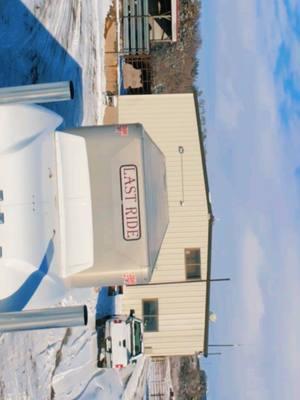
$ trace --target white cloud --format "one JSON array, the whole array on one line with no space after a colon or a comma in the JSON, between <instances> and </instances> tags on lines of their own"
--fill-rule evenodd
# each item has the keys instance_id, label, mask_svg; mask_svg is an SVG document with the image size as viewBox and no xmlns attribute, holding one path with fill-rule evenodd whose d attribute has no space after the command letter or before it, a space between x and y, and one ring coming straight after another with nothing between
<instances>
[{"instance_id":1,"label":"white cloud","mask_svg":"<svg viewBox=\"0 0 300 400\"><path fill-rule=\"evenodd\" d=\"M290 63L291 73L294 80L298 85L298 89L299 87L300 83L300 67L299 60L300 44L298 39L294 36L295 37L292 37L289 43L289 45L291 53L291 59Z\"/></svg>"},{"instance_id":2,"label":"white cloud","mask_svg":"<svg viewBox=\"0 0 300 400\"><path fill-rule=\"evenodd\" d=\"M268 66L272 69L276 60L277 55L278 51L278 47L282 42L285 38L286 33L288 24L287 16L284 8L280 4L279 9L279 15L276 14L276 8L272 2L267 2L259 1L258 28L258 39L256 45L259 51L263 54Z\"/></svg>"},{"instance_id":3,"label":"white cloud","mask_svg":"<svg viewBox=\"0 0 300 400\"><path fill-rule=\"evenodd\" d=\"M299 312L300 306L300 250L299 246L300 218L299 195L293 174L295 167L299 166L300 143L299 134L299 120L292 116L289 136L284 134L278 112L280 101L287 100L283 91L279 91L273 75L279 47L283 41L292 49L291 70L297 77L299 69L298 58L299 44L293 35L283 2L279 0L278 16L272 2L259 2L259 13L256 17L253 0L233 0L228 8L228 1L219 0L216 21L215 58L214 73L216 77L215 92L206 98L215 104L215 113L208 122L208 148L209 173L216 179L210 184L214 200L213 209L228 226L222 244L227 253L233 254L234 263L230 266L234 284L231 307L226 311L223 303L218 304L228 318L227 326L221 328L221 334L225 331L227 336L231 334L245 345L229 354L220 363L220 376L222 391L216 392L216 398L228 399L237 398L261 400L293 399L300 398L298 383L299 374L300 332ZM214 260L216 270L223 268L223 257ZM227 210L231 204L234 210Z\"/></svg>"},{"instance_id":4,"label":"white cloud","mask_svg":"<svg viewBox=\"0 0 300 400\"><path fill-rule=\"evenodd\" d=\"M263 250L256 235L251 230L247 230L241 244L241 253L239 263L239 279L241 302L239 307L243 315L241 315L241 326L236 329L243 329L243 335L246 342L251 344L261 339L261 323L264 313L264 307L262 291L260 284L260 271L265 261Z\"/></svg>"},{"instance_id":5,"label":"white cloud","mask_svg":"<svg viewBox=\"0 0 300 400\"><path fill-rule=\"evenodd\" d=\"M270 345L277 359L274 363L274 381L277 377L282 380L280 386L277 387L278 394L273 398L295 399L300 398L300 388L298 383L300 371L299 359L300 345L299 341L300 333L300 323L299 316L300 300L299 296L300 290L300 274L299 267L300 263L299 244L299 234L295 231L295 227L292 220L288 226L282 226L280 230L279 247L277 254L279 267L279 274L276 280L271 275L269 279L274 281L273 286L272 304L268 306L271 314L270 323L268 327L269 335L265 335L265 341L266 351Z\"/></svg>"},{"instance_id":6,"label":"white cloud","mask_svg":"<svg viewBox=\"0 0 300 400\"><path fill-rule=\"evenodd\" d=\"M217 109L218 115L218 119L220 119L226 127L228 131L234 133L238 127L238 122L239 116L242 110L242 106L239 98L234 88L232 81L228 78L224 84L224 87L220 91L218 98L218 105Z\"/></svg>"},{"instance_id":7,"label":"white cloud","mask_svg":"<svg viewBox=\"0 0 300 400\"><path fill-rule=\"evenodd\" d=\"M228 399L259 400L264 400L269 399L268 387L264 380L263 368L261 364L261 360L260 355L263 349L263 333L262 324L265 314L265 307L263 297L263 290L261 286L261 273L265 260L265 253L257 236L249 226L240 235L240 239L235 243L236 247L236 262L238 270L237 276L234 280L234 301L230 310L227 310L228 317L234 342L240 345L231 349L224 354L220 362L220 368L221 372L220 381L220 387L227 389L217 393L216 398Z\"/></svg>"},{"instance_id":8,"label":"white cloud","mask_svg":"<svg viewBox=\"0 0 300 400\"><path fill-rule=\"evenodd\" d=\"M241 40L241 44L243 48L247 49L248 51L252 51L256 49L257 43L257 26L256 9L256 5L254 1L236 1L236 3L234 6L231 1L231 7L236 7L236 12L238 17L236 21L237 25L238 25L237 29L236 34L240 36Z\"/></svg>"}]
</instances>

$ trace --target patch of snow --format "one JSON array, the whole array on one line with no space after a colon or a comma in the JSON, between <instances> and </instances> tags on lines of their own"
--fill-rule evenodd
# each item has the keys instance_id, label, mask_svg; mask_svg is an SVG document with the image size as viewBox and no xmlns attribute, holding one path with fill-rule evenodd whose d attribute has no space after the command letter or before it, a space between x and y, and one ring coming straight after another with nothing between
<instances>
[{"instance_id":1,"label":"patch of snow","mask_svg":"<svg viewBox=\"0 0 300 400\"><path fill-rule=\"evenodd\" d=\"M2 61L0 71L0 86L8 86L67 80L72 80L75 87L75 97L73 101L46 105L64 117L64 126L90 125L102 123L104 110L102 94L105 90L104 65L104 37L105 19L112 0L67 0L55 2L47 0L11 0L6 2L1 2L0 25L0 57Z\"/></svg>"},{"instance_id":2,"label":"patch of snow","mask_svg":"<svg viewBox=\"0 0 300 400\"><path fill-rule=\"evenodd\" d=\"M149 357L143 356L138 359L137 363L129 380L122 395L122 400L143 399L145 393L146 383L149 365Z\"/></svg>"},{"instance_id":3,"label":"patch of snow","mask_svg":"<svg viewBox=\"0 0 300 400\"><path fill-rule=\"evenodd\" d=\"M77 0L61 1L55 4L46 0L25 0L24 3L43 25L55 38L59 43L72 57L80 65L82 72L82 92L83 112L82 125L98 124L102 123L104 111L102 94L105 90L104 61L104 22L112 0L91 0L87 1Z\"/></svg>"},{"instance_id":4,"label":"patch of snow","mask_svg":"<svg viewBox=\"0 0 300 400\"><path fill-rule=\"evenodd\" d=\"M119 377L118 372L113 370L105 370L97 376L95 376L85 389L80 396L73 400L96 400L94 399L116 400L121 399L124 387L122 382Z\"/></svg>"}]
</instances>

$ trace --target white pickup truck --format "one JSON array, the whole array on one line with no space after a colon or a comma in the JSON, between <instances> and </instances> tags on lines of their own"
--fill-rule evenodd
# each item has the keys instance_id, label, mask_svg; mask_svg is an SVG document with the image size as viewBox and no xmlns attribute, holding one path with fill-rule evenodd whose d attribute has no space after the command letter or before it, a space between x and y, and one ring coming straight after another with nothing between
<instances>
[{"instance_id":1,"label":"white pickup truck","mask_svg":"<svg viewBox=\"0 0 300 400\"><path fill-rule=\"evenodd\" d=\"M143 338L143 323L140 319L136 318L132 315L128 317L121 315L117 315L108 319L105 324L105 346L106 366L112 368L122 368L130 364L136 363L137 359L142 356L144 351Z\"/></svg>"},{"instance_id":2,"label":"white pickup truck","mask_svg":"<svg viewBox=\"0 0 300 400\"><path fill-rule=\"evenodd\" d=\"M168 210L165 157L139 124L80 128L64 132L57 130L62 121L61 117L48 109L35 105L7 104L0 107L0 312L19 311L25 308L35 308L57 303L69 287L146 283L150 279L168 223Z\"/></svg>"}]
</instances>

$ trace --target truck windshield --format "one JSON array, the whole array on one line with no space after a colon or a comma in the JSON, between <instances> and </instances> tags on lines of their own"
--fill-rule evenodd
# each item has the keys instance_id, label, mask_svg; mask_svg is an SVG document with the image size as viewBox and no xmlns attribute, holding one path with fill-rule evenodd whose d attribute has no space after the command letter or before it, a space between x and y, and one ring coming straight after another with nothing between
<instances>
[{"instance_id":1,"label":"truck windshield","mask_svg":"<svg viewBox=\"0 0 300 400\"><path fill-rule=\"evenodd\" d=\"M141 324L140 322L134 321L134 355L137 355L141 353L142 351L142 339Z\"/></svg>"}]
</instances>

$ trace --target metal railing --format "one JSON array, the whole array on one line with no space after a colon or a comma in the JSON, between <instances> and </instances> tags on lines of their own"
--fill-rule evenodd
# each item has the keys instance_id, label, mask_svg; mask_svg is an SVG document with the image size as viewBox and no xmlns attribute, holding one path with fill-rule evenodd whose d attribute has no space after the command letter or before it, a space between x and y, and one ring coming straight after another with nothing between
<instances>
[{"instance_id":1,"label":"metal railing","mask_svg":"<svg viewBox=\"0 0 300 400\"><path fill-rule=\"evenodd\" d=\"M44 103L60 101L66 101L72 99L74 96L74 90L73 85L71 81L64 81L62 82L48 83L19 86L11 87L0 88L0 104L19 103Z\"/></svg>"},{"instance_id":2,"label":"metal railing","mask_svg":"<svg viewBox=\"0 0 300 400\"><path fill-rule=\"evenodd\" d=\"M19 311L21 312L14 312L0 313L0 333L7 332L46 329L79 326L87 325L88 317L87 307L85 305L81 306L74 306L42 309Z\"/></svg>"}]
</instances>

